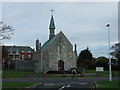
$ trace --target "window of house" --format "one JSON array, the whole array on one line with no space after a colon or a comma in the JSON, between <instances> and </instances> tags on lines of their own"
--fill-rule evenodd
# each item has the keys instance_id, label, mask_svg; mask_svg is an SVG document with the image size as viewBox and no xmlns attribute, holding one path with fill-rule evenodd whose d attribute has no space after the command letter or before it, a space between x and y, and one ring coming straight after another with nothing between
<instances>
[{"instance_id":1,"label":"window of house","mask_svg":"<svg viewBox=\"0 0 120 90\"><path fill-rule=\"evenodd\" d=\"M28 52L29 53L31 53L30 49Z\"/></svg>"},{"instance_id":2,"label":"window of house","mask_svg":"<svg viewBox=\"0 0 120 90\"><path fill-rule=\"evenodd\" d=\"M15 58L19 58L19 55L15 55Z\"/></svg>"},{"instance_id":3,"label":"window of house","mask_svg":"<svg viewBox=\"0 0 120 90\"><path fill-rule=\"evenodd\" d=\"M22 50L22 54L23 53L26 51Z\"/></svg>"},{"instance_id":4,"label":"window of house","mask_svg":"<svg viewBox=\"0 0 120 90\"><path fill-rule=\"evenodd\" d=\"M22 55L22 60L24 60L24 55Z\"/></svg>"},{"instance_id":5,"label":"window of house","mask_svg":"<svg viewBox=\"0 0 120 90\"><path fill-rule=\"evenodd\" d=\"M13 58L13 55L9 55L10 58Z\"/></svg>"},{"instance_id":6,"label":"window of house","mask_svg":"<svg viewBox=\"0 0 120 90\"><path fill-rule=\"evenodd\" d=\"M16 50L16 54L19 54L19 50Z\"/></svg>"},{"instance_id":7,"label":"window of house","mask_svg":"<svg viewBox=\"0 0 120 90\"><path fill-rule=\"evenodd\" d=\"M28 59L31 59L31 55L28 55Z\"/></svg>"}]
</instances>

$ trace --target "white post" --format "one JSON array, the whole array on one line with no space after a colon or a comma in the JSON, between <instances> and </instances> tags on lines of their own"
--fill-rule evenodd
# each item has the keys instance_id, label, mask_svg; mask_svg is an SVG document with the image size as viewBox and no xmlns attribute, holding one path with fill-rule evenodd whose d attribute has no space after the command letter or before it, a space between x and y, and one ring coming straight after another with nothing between
<instances>
[{"instance_id":1,"label":"white post","mask_svg":"<svg viewBox=\"0 0 120 90\"><path fill-rule=\"evenodd\" d=\"M112 81L112 75L111 68L111 64L110 51L110 25L109 24L107 25L108 29L108 42L109 46L108 44L109 48L108 47L109 50L109 81Z\"/></svg>"}]
</instances>

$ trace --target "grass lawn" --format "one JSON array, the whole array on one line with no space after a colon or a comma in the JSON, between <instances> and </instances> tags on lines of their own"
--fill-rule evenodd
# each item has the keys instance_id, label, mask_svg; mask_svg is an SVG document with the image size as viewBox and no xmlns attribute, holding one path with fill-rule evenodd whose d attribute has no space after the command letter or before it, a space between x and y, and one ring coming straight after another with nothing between
<instances>
[{"instance_id":1,"label":"grass lawn","mask_svg":"<svg viewBox=\"0 0 120 90\"><path fill-rule=\"evenodd\" d=\"M38 74L33 71L23 71L9 70L10 71L7 70L2 72L2 77L5 78L26 78L30 76L31 75L36 74Z\"/></svg>"},{"instance_id":2,"label":"grass lawn","mask_svg":"<svg viewBox=\"0 0 120 90\"><path fill-rule=\"evenodd\" d=\"M32 86L36 84L37 83L3 83L2 86L3 87L2 90L21 90L18 88L23 88Z\"/></svg>"},{"instance_id":3,"label":"grass lawn","mask_svg":"<svg viewBox=\"0 0 120 90\"><path fill-rule=\"evenodd\" d=\"M105 76L106 77L109 76L109 71L106 70L102 72L99 71L99 72L96 72L96 70L93 70L93 69L92 70L91 69L87 69L85 70L85 73L98 73L98 74L101 74L100 76ZM118 77L119 74L118 71L112 71L112 76L117 76ZM103 75L102 75L103 74Z\"/></svg>"},{"instance_id":4,"label":"grass lawn","mask_svg":"<svg viewBox=\"0 0 120 90\"><path fill-rule=\"evenodd\" d=\"M33 71L23 71L9 70L10 71L7 70L5 71L3 71L2 74L2 78L27 78L34 75L43 76L41 74L37 73L36 73ZM98 76L96 75L84 75L84 77L108 77L109 73L109 71L104 71L102 72L98 72ZM67 75L66 73L66 76L60 75L55 76L57 75L51 75L47 74L46 77L49 78L61 78L68 77L72 77L72 73L71 75ZM85 70L85 74L90 73L96 73L96 71L94 70ZM113 73L113 76L118 76L118 72L116 71L111 72ZM77 77L80 77L80 75L77 75Z\"/></svg>"},{"instance_id":5,"label":"grass lawn","mask_svg":"<svg viewBox=\"0 0 120 90\"><path fill-rule=\"evenodd\" d=\"M112 82L108 81L98 81L96 82L97 86L97 90L100 90L105 88L114 89L115 87L115 90L118 90L118 87L120 90L119 85L120 87L120 81L110 81Z\"/></svg>"},{"instance_id":6,"label":"grass lawn","mask_svg":"<svg viewBox=\"0 0 120 90\"><path fill-rule=\"evenodd\" d=\"M96 73L96 72L95 68L94 70L92 69L87 69L86 68L85 73ZM102 72L100 73L108 73L110 72L106 70ZM99 70L99 72L100 72L100 71Z\"/></svg>"},{"instance_id":7,"label":"grass lawn","mask_svg":"<svg viewBox=\"0 0 120 90\"><path fill-rule=\"evenodd\" d=\"M2 74L0 74L0 78L2 78Z\"/></svg>"}]
</instances>

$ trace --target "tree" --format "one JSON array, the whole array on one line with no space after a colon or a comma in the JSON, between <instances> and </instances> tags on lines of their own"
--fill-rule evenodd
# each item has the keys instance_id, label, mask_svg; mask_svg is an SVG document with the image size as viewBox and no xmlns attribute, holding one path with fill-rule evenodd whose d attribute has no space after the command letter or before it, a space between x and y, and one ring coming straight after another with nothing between
<instances>
[{"instance_id":1,"label":"tree","mask_svg":"<svg viewBox=\"0 0 120 90\"><path fill-rule=\"evenodd\" d=\"M110 48L113 50L110 54L114 57L116 58L116 64L115 65L116 69L119 69L120 67L120 42L115 44Z\"/></svg>"},{"instance_id":2,"label":"tree","mask_svg":"<svg viewBox=\"0 0 120 90\"><path fill-rule=\"evenodd\" d=\"M10 61L11 62L9 66L9 69L14 69L15 67L15 61L11 60L13 59L11 58L9 56L5 58L4 59L4 64L3 69L8 69L8 61Z\"/></svg>"},{"instance_id":3,"label":"tree","mask_svg":"<svg viewBox=\"0 0 120 90\"><path fill-rule=\"evenodd\" d=\"M13 34L14 29L10 26L5 24L2 23L4 22L0 22L0 40L9 39L10 39L12 34Z\"/></svg>"},{"instance_id":4,"label":"tree","mask_svg":"<svg viewBox=\"0 0 120 90\"><path fill-rule=\"evenodd\" d=\"M108 70L108 59L105 57L98 57L96 63L96 67L104 67L105 70Z\"/></svg>"},{"instance_id":5,"label":"tree","mask_svg":"<svg viewBox=\"0 0 120 90\"><path fill-rule=\"evenodd\" d=\"M92 54L88 48L80 52L79 57L81 60L90 60L91 61L93 57Z\"/></svg>"},{"instance_id":6,"label":"tree","mask_svg":"<svg viewBox=\"0 0 120 90\"><path fill-rule=\"evenodd\" d=\"M112 51L113 49L114 51L110 53L113 57L120 58L120 42L115 44L111 47Z\"/></svg>"},{"instance_id":7,"label":"tree","mask_svg":"<svg viewBox=\"0 0 120 90\"><path fill-rule=\"evenodd\" d=\"M77 61L79 62L77 62L78 66L79 67L85 67L83 66L87 67L90 63L92 60L93 56L89 49L88 48L86 49L81 51L80 53Z\"/></svg>"}]
</instances>

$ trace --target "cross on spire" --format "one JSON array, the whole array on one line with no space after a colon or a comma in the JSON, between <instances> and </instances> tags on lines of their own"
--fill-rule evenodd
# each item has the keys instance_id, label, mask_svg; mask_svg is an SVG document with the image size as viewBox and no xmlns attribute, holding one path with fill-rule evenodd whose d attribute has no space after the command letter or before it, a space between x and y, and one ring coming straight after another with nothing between
<instances>
[{"instance_id":1,"label":"cross on spire","mask_svg":"<svg viewBox=\"0 0 120 90\"><path fill-rule=\"evenodd\" d=\"M53 13L55 10L53 8L50 10L52 14L53 16Z\"/></svg>"}]
</instances>

